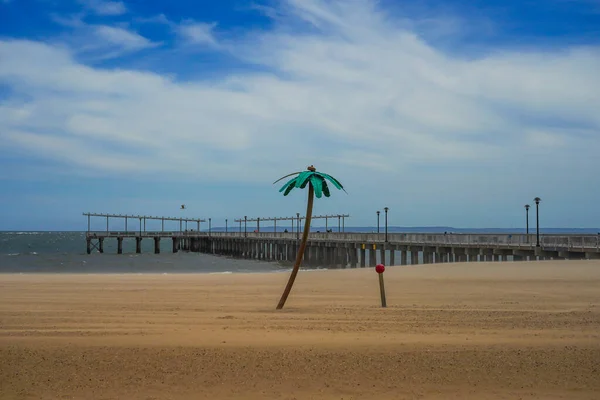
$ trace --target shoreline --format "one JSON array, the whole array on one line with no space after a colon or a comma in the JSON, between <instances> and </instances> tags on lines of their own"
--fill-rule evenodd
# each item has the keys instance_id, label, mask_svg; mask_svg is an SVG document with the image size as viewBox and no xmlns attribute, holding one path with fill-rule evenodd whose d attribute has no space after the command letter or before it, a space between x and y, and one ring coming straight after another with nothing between
<instances>
[{"instance_id":1,"label":"shoreline","mask_svg":"<svg viewBox=\"0 0 600 400\"><path fill-rule=\"evenodd\" d=\"M409 271L417 269L421 270L425 269L430 270L460 268L473 269L476 276L478 267L501 266L526 270L532 267L547 266L551 268L569 268L573 266L597 266L600 270L600 260L588 259L581 259L577 260L543 260L521 261L489 261L438 263L401 265L397 264L385 266L387 272L398 269ZM188 275L192 276L199 275L266 275L288 273L292 271L293 265L286 267L279 265L280 269L250 271L246 270L204 271L200 270L170 271L143 271L127 270L117 272L113 270L105 272L99 271L79 271L75 270L65 271L0 271L0 276L21 275L61 275L65 276L72 275L100 275L104 276L117 275ZM332 268L322 267L305 267L301 266L299 272L327 272L360 271L372 271L374 275L375 267ZM257 263L262 263L275 266L278 262L260 261L253 260ZM136 267L128 267L131 269Z\"/></svg>"},{"instance_id":2,"label":"shoreline","mask_svg":"<svg viewBox=\"0 0 600 400\"><path fill-rule=\"evenodd\" d=\"M0 276L13 275L95 275L100 275L102 276L111 275L188 275L192 276L199 275L246 275L255 275L266 274L264 275L287 273L291 272L292 268L287 269L268 271L224 271L220 272L208 271L203 271L191 272L187 271L151 272L137 272L133 271L113 272L115 271L104 272L98 271L94 272L80 271L82 272L73 271L37 272L38 271L28 272L8 272L0 271ZM320 268L314 268L306 269L300 268L300 272L319 272L344 270L346 269Z\"/></svg>"}]
</instances>

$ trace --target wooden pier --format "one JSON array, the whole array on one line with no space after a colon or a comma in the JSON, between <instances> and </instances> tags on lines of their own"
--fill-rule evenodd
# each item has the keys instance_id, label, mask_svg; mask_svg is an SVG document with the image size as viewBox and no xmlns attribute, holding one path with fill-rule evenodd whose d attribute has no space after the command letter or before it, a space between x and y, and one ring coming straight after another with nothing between
<instances>
[{"instance_id":1,"label":"wooden pier","mask_svg":"<svg viewBox=\"0 0 600 400\"><path fill-rule=\"evenodd\" d=\"M329 230L325 232L310 232L305 252L303 265L310 267L335 267L339 268L375 266L379 261L389 265L409 265L454 262L509 261L555 259L600 259L600 235L572 235L546 234L541 236L538 246L536 234L469 234L363 233L335 232ZM133 216L127 216L128 219L152 219L180 221L181 228L184 221L197 223L197 231L186 230L174 231L146 231L142 223L139 231L88 231L86 237L88 254L95 249L104 253L104 239L111 238L118 240L117 252L121 255L123 238L136 238L136 253L141 253L141 242L145 239L154 240L154 253L160 253L160 239L172 239L172 251L177 252L181 250L248 259L271 261L294 261L299 247L298 232L264 232L260 232L260 222L270 219L239 219L234 221L257 221L257 228L255 232L242 231L241 226L238 232L224 232L200 231L200 219ZM101 216L106 218L107 214L83 214L89 216ZM125 218L121 216L108 214L108 218ZM315 218L332 218L332 216L316 216ZM302 217L296 216L296 221L300 221ZM285 220L290 218L277 218L277 220Z\"/></svg>"},{"instance_id":2,"label":"wooden pier","mask_svg":"<svg viewBox=\"0 0 600 400\"><path fill-rule=\"evenodd\" d=\"M173 252L177 252L180 249L189 250L189 239L184 237L184 233L192 233L199 234L202 222L206 222L206 220L198 218L174 217L163 217L139 215L107 214L95 213L82 213L87 217L88 225L86 236L86 249L88 254L97 249L100 253L104 253L104 240L107 238L116 238L117 242L117 254L123 254L123 242L124 238L135 238L136 242L136 253L141 253L141 247L142 239L146 238L150 238L154 240L154 253L160 253L160 240L163 238L171 238L173 242ZM106 219L106 231L91 231L91 217ZM125 231L113 231L109 230L111 219L124 219ZM161 221L161 231L146 231L146 225L147 221ZM179 231L165 231L165 222L174 221L179 222ZM139 220L139 230L129 230L129 222ZM188 229L188 223L194 223L197 230Z\"/></svg>"}]
</instances>

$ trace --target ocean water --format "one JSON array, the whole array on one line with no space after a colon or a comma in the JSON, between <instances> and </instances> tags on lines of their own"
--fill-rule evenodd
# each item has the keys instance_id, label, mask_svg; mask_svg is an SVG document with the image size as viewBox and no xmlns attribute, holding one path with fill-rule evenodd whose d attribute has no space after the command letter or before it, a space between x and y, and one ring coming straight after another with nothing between
<instances>
[{"instance_id":1,"label":"ocean water","mask_svg":"<svg viewBox=\"0 0 600 400\"><path fill-rule=\"evenodd\" d=\"M117 254L117 240L106 240L104 253L93 252L88 255L86 249L85 232L0 232L0 273L238 273L283 272L289 271L291 266L286 263L234 259L227 257L187 252L172 253L171 240L161 240L161 254L153 254L153 240L142 241L142 254L135 254L135 239L125 239L123 245L123 254Z\"/></svg>"}]
</instances>

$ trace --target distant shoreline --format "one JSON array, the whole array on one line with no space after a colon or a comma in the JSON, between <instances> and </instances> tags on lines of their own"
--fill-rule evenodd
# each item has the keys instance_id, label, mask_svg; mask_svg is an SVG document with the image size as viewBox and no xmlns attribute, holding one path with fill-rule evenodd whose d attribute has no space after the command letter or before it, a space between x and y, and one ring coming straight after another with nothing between
<instances>
[{"instance_id":1,"label":"distant shoreline","mask_svg":"<svg viewBox=\"0 0 600 400\"><path fill-rule=\"evenodd\" d=\"M446 232L456 234L495 234L499 233L514 234L526 234L526 228L467 228L443 227L408 227L388 226L388 233L442 233ZM600 228L540 228L540 234L600 234ZM86 233L88 230L0 230L0 234L36 234L59 233ZM346 226L342 232L345 233L371 233L377 231L377 227L354 227ZM286 229L291 232L296 230L295 226L293 231L291 226L281 226L277 225L277 232L281 233ZM273 232L273 226L261 226L261 233ZM325 227L313 226L311 232L321 231L321 233L325 233ZM210 231L222 233L225 232L225 227L213 227ZM238 229L229 228L228 233L239 233ZM529 233L535 233L535 227L530 227ZM380 233L384 233L384 227L380 227ZM337 228L334 227L332 233L337 233ZM208 232L205 228L200 232ZM102 229L97 230L102 232Z\"/></svg>"}]
</instances>

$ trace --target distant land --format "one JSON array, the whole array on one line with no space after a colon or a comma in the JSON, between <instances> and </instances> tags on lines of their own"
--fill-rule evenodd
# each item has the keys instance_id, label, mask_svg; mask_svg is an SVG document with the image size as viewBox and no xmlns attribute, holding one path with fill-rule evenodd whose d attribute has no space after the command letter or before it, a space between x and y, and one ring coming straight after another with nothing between
<instances>
[{"instance_id":1,"label":"distant land","mask_svg":"<svg viewBox=\"0 0 600 400\"><path fill-rule=\"evenodd\" d=\"M388 233L492 233L525 233L525 228L457 228L450 226L388 226ZM540 228L540 233L544 233L548 234L552 233L557 234L566 233L584 235L596 235L600 233L600 228ZM377 227L367 226L346 226L343 231L347 233L355 232L360 233L368 233L377 232ZM85 232L85 230L79 231L44 230L32 231L24 230L20 231L16 230L5 231L6 232ZM273 232L273 225L261 225L260 232ZM292 227L288 225L277 225L277 232L282 232L286 229L291 232ZM313 226L311 228L311 232L325 232L325 226ZM241 228L237 225L228 227L228 232L239 232ZM212 227L212 232L225 232L225 227ZM256 223L246 225L249 233L256 229ZM337 223L335 225L330 223L329 227L334 233L338 231ZM205 233L208 229L207 224L202 224L201 231ZM535 234L535 226L529 228L529 234ZM110 230L115 231L123 230L125 228L111 227ZM385 233L385 226L380 226L380 233ZM130 227L129 231L138 231L134 228ZM153 231L153 228L148 227L146 231ZM105 229L96 229L98 233ZM304 228L304 224L301 224L300 229ZM294 225L294 232L298 228Z\"/></svg>"},{"instance_id":2,"label":"distant land","mask_svg":"<svg viewBox=\"0 0 600 400\"><path fill-rule=\"evenodd\" d=\"M388 233L440 233L481 234L485 233L494 234L526 234L525 228L458 228L447 226L409 227L388 226ZM540 233L545 234L571 234L592 235L600 234L600 228L545 228L540 228ZM377 231L377 227L362 226L364 227L346 226L343 231L346 233L372 233ZM87 232L84 230L73 231L51 230L7 230L2 232ZM260 226L260 232L273 232L273 225ZM311 226L311 232L325 232L325 226ZM277 225L277 232L282 232L286 229L292 232L292 226L283 226ZM247 228L247 232L252 232L257 228L255 223L248 223ZM227 227L229 232L240 232L239 225ZM225 227L212 227L212 232L225 232ZM328 226L334 233L338 231L337 223ZM530 226L529 233L534 235L536 232L535 226ZM201 232L205 232L209 229L204 223L201 228ZM111 227L110 231L115 231L124 230L124 228L115 228ZM385 226L380 226L380 233L385 233ZM148 227L147 231L153 231L153 228ZM295 224L293 228L295 232L297 228ZM96 229L97 233L104 229ZM138 231L130 228L129 231Z\"/></svg>"}]
</instances>

